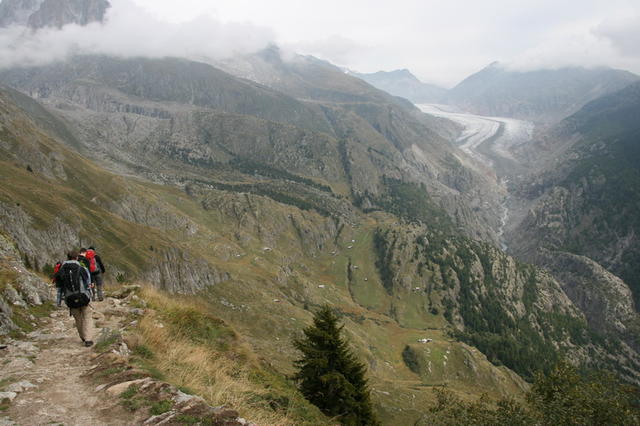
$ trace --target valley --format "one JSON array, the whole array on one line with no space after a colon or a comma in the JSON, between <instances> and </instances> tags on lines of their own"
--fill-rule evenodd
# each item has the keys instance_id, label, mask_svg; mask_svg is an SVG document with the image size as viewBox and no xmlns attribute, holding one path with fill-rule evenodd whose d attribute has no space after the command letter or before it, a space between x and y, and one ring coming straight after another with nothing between
<instances>
[{"instance_id":1,"label":"valley","mask_svg":"<svg viewBox=\"0 0 640 426\"><path fill-rule=\"evenodd\" d=\"M521 173L528 166L514 157L510 149L521 147L532 140L534 128L534 124L528 121L502 117L491 117L462 112L450 105L432 104L417 104L418 108L426 114L447 119L457 124L461 129L459 134L453 143L477 162L476 167L490 173L496 194L493 199L498 201L500 218L495 234L502 249L507 251L507 244L505 240L505 229L510 216L510 207L511 196L508 189L508 183L517 173Z\"/></svg>"},{"instance_id":2,"label":"valley","mask_svg":"<svg viewBox=\"0 0 640 426\"><path fill-rule=\"evenodd\" d=\"M50 315L50 272L68 250L96 245L107 265L110 290L129 305L121 313L127 324L109 344L129 347L130 352L107 349L114 361L201 396L211 407L231 406L239 416L266 425L332 425L337 421L309 404L292 375L300 355L294 343L324 305L329 305L344 326L342 332L366 370L374 413L384 425L435 424L433 414L443 388L462 401L476 401L485 394L488 407L523 402L537 379L565 361L578 368L612 371L626 384L640 385L640 237L640 83L634 73L610 68L568 67L522 71L494 62L449 89L423 83L408 70L361 74L316 57L272 44L228 57L78 53L56 60L0 66L0 342L18 346L42 325L53 328L60 315L39 323L38 317ZM79 33L107 28L115 8L104 0L0 0L0 35L20 27L34 39L72 26ZM29 395L21 394L7 408L13 417ZM134 408L136 418L149 417L146 403Z\"/></svg>"}]
</instances>

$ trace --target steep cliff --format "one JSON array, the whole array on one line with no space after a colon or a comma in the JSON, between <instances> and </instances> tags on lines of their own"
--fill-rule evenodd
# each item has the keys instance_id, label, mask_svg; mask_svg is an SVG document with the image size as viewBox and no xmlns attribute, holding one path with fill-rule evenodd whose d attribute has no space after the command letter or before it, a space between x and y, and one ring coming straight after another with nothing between
<instances>
[{"instance_id":1,"label":"steep cliff","mask_svg":"<svg viewBox=\"0 0 640 426\"><path fill-rule=\"evenodd\" d=\"M640 109L640 84L634 84L619 92L590 103L578 113L562 122L541 144L545 148L557 153L558 160L550 167L522 182L516 189L523 198L532 200L530 211L512 234L513 251L529 259L535 259L535 247L544 247L550 250L562 250L589 257L623 279L632 289L637 304L638 300L639 276L636 262L630 261L639 254L638 237L640 230L638 217L640 194L638 187L640 180L638 135L640 130L637 119Z\"/></svg>"},{"instance_id":2,"label":"steep cliff","mask_svg":"<svg viewBox=\"0 0 640 426\"><path fill-rule=\"evenodd\" d=\"M46 302L51 302L53 298L53 290L51 284L45 281L24 266L23 259L11 240L0 231L0 336L20 329L19 325L28 328L33 327L34 317L28 313L28 308L41 305Z\"/></svg>"},{"instance_id":3,"label":"steep cliff","mask_svg":"<svg viewBox=\"0 0 640 426\"><path fill-rule=\"evenodd\" d=\"M514 193L526 209L519 220L514 221L507 235L510 251L518 257L548 268L561 283L566 293L584 313L592 329L604 336L613 336L625 349L619 352L630 353L638 350L637 332L640 319L637 308L639 302L637 257L638 253L638 216L640 195L638 191L640 179L638 172L638 127L637 118L640 111L640 86L636 83L618 92L591 102L577 113L566 119L529 147L523 148L530 156L538 152L545 153L536 165L542 170L513 183ZM543 160L555 157L555 161Z\"/></svg>"},{"instance_id":4,"label":"steep cliff","mask_svg":"<svg viewBox=\"0 0 640 426\"><path fill-rule=\"evenodd\" d=\"M411 324L441 315L451 325L453 333L462 340L474 345L495 362L501 362L525 376L530 377L533 372L554 362L560 352L576 350L588 341L587 326L583 315L564 293L559 283L547 274L530 266L522 264L493 247L465 239L444 236L440 233L421 228L408 232L400 228L378 230L376 237L377 262L386 291L395 296L391 311L401 324Z\"/></svg>"}]
</instances>

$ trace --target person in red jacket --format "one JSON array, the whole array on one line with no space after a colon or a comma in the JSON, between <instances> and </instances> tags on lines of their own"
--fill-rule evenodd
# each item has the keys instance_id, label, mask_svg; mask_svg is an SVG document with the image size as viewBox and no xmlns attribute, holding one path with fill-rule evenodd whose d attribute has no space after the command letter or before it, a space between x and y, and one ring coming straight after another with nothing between
<instances>
[{"instance_id":1,"label":"person in red jacket","mask_svg":"<svg viewBox=\"0 0 640 426\"><path fill-rule=\"evenodd\" d=\"M103 288L103 277L102 275L106 270L100 257L93 246L91 246L87 249L82 248L80 254L87 260L91 277L92 284L94 284L93 293L93 302L96 298L100 301L104 301Z\"/></svg>"},{"instance_id":2,"label":"person in red jacket","mask_svg":"<svg viewBox=\"0 0 640 426\"><path fill-rule=\"evenodd\" d=\"M62 265L62 262L58 261L55 265L53 271L52 279L52 283L57 287L58 287L57 280L57 274L59 271Z\"/></svg>"}]
</instances>

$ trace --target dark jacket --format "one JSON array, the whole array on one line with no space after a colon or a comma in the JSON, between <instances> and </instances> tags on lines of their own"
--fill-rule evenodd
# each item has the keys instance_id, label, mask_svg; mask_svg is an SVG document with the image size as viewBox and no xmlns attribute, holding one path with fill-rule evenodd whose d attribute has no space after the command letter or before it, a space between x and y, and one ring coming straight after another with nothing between
<instances>
[{"instance_id":1,"label":"dark jacket","mask_svg":"<svg viewBox=\"0 0 640 426\"><path fill-rule=\"evenodd\" d=\"M77 260L82 266L88 270L89 270L90 264L89 260L84 256L80 255L79 255Z\"/></svg>"},{"instance_id":2,"label":"dark jacket","mask_svg":"<svg viewBox=\"0 0 640 426\"><path fill-rule=\"evenodd\" d=\"M100 273L104 273L106 271L101 259L99 255L97 253L95 256L95 260L99 269L92 273L95 274Z\"/></svg>"}]
</instances>

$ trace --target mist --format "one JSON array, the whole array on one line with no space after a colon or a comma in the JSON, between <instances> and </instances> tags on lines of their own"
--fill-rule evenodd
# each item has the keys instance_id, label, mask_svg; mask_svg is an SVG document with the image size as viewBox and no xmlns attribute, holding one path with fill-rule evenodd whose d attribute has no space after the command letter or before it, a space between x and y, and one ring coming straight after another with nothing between
<instances>
[{"instance_id":1,"label":"mist","mask_svg":"<svg viewBox=\"0 0 640 426\"><path fill-rule=\"evenodd\" d=\"M605 4L597 0L570 1L562 4L552 0L525 0L516 3L500 0L471 3L460 0L399 0L391 4L380 0L344 2L329 0L320 4L302 0L285 0L257 2L246 0L189 0L179 3L169 0L113 0L104 24L94 23L87 26L67 25L60 30L51 28L35 31L22 27L0 28L0 68L37 65L63 60L74 54L101 54L122 57L182 57L205 62L257 51L273 44L280 46L283 52L313 55L357 72L369 72L408 68L422 81L450 87L496 60L510 69L524 71L574 66L595 67L606 66L640 73L640 9L627 0L611 0Z\"/></svg>"},{"instance_id":2,"label":"mist","mask_svg":"<svg viewBox=\"0 0 640 426\"><path fill-rule=\"evenodd\" d=\"M202 15L186 22L172 23L162 20L128 0L111 0L112 6L107 11L104 23L94 23L84 26L69 24L60 29L54 28L46 28L35 31L22 26L14 26L0 29L0 69L19 66L38 66L66 59L72 55L85 54L100 54L119 57L181 57L198 60L218 59L234 55L255 52L273 43L274 35L272 30L249 23L222 22L209 15Z\"/></svg>"},{"instance_id":3,"label":"mist","mask_svg":"<svg viewBox=\"0 0 640 426\"><path fill-rule=\"evenodd\" d=\"M505 63L506 67L513 70L526 71L541 69L555 69L574 66L591 67L609 67L629 70L636 73L640 72L640 16L606 20L602 22L587 22L559 28L546 34L536 45L523 51Z\"/></svg>"}]
</instances>

